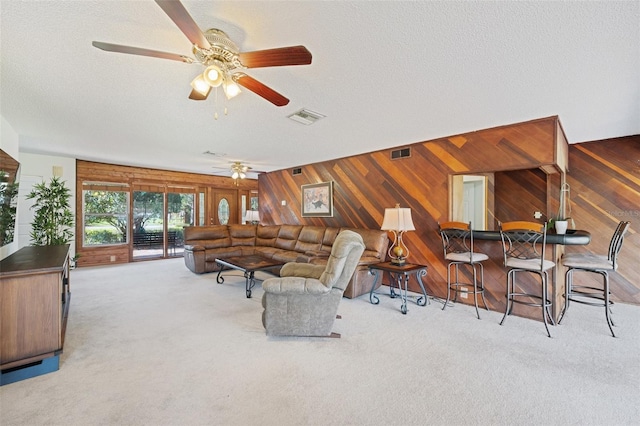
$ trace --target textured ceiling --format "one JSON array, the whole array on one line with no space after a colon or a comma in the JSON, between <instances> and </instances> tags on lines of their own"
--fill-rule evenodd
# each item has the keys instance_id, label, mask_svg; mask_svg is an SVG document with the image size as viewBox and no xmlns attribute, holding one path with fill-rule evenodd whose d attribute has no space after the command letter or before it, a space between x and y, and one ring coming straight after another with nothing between
<instances>
[{"instance_id":1,"label":"textured ceiling","mask_svg":"<svg viewBox=\"0 0 640 426\"><path fill-rule=\"evenodd\" d=\"M612 2L513 2L231 1L182 1L202 31L212 27L224 30L243 52L299 44L306 46L314 56L312 65L247 70L249 74L292 100L280 109L247 90L228 102L213 94L204 102L189 101L190 82L203 68L199 65L107 52L92 47L93 40L190 55L190 42L154 1L1 1L1 114L20 136L20 150L115 163L215 174L237 159L265 172L558 114L570 143L640 134L640 1ZM285 117L304 107L327 116L309 127ZM204 155L205 151L227 154L222 157Z\"/></svg>"}]
</instances>

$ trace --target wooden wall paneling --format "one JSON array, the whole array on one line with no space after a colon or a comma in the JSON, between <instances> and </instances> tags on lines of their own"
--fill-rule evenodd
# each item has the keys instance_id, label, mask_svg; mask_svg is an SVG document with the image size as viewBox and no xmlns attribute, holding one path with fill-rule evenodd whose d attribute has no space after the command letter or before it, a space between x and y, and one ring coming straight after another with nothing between
<instances>
[{"instance_id":1,"label":"wooden wall paneling","mask_svg":"<svg viewBox=\"0 0 640 426\"><path fill-rule=\"evenodd\" d=\"M286 223L360 227L378 229L381 225L385 207L393 207L396 203L411 208L416 231L406 233L405 240L410 250L410 261L428 265L429 270L425 283L429 292L440 297L446 295L446 264L442 258L441 244L437 231L437 223L449 219L449 175L463 173L488 173L498 170L535 169L524 174L525 182L517 185L518 191L523 191L535 201L538 210L545 211L546 175L537 167L554 162L554 136L557 117L550 118L440 139L412 144L410 157L392 160L390 155L392 148L341 159L301 166L301 175L292 176L290 169L263 174L259 177L260 197L260 209L264 224L281 224ZM302 218L300 214L300 185L330 180L334 182L334 218ZM492 309L502 310L504 303L505 280L499 243L491 242L492 257L485 270L488 281ZM490 206L492 212L499 208L499 180L491 175L490 188L495 198L494 205ZM525 209L516 202L512 207L519 217L532 215L534 210L529 207ZM409 282L412 290L418 291L417 283ZM289 206L280 206L283 199ZM531 317L540 317L538 312Z\"/></svg>"},{"instance_id":2,"label":"wooden wall paneling","mask_svg":"<svg viewBox=\"0 0 640 426\"><path fill-rule=\"evenodd\" d=\"M236 195L239 190L258 191L258 180L250 179L242 179L235 181L228 177L145 168L77 160L76 165L77 192L76 197L76 252L82 256L77 261L78 266L101 265L119 263L126 263L132 260L132 244L95 247L82 247L82 214L83 210L82 201L83 182L112 183L119 183L124 185L130 190L181 192L193 192L197 194L206 188L218 188L231 191ZM105 190L110 187L103 185Z\"/></svg>"},{"instance_id":3,"label":"wooden wall paneling","mask_svg":"<svg viewBox=\"0 0 640 426\"><path fill-rule=\"evenodd\" d=\"M527 169L523 170L519 170L495 172L495 219L504 222L518 220L538 221L533 217L534 211L540 211L546 214L547 196L547 175L541 169Z\"/></svg>"},{"instance_id":4,"label":"wooden wall paneling","mask_svg":"<svg viewBox=\"0 0 640 426\"><path fill-rule=\"evenodd\" d=\"M620 302L640 304L640 270L637 266L640 260L640 235L638 231L640 227L640 135L570 145L569 150L570 170L566 177L571 189L571 215L578 228L590 230L592 234L592 241L587 247L566 247L567 252L585 251L600 254L606 254L611 237L618 222L622 220L630 221L631 225L620 253L617 272L610 274L610 282L613 299ZM589 285L600 285L601 280L593 274L577 273L574 279Z\"/></svg>"},{"instance_id":5,"label":"wooden wall paneling","mask_svg":"<svg viewBox=\"0 0 640 426\"><path fill-rule=\"evenodd\" d=\"M327 226L354 226L375 229L380 228L385 207L392 207L397 202L411 208L416 231L406 233L405 240L410 250L410 261L429 265L425 284L429 293L441 297L446 295L446 263L442 260L441 245L437 231L437 223L448 219L449 200L448 183L450 174L504 171L504 175L491 178L490 190L494 191L496 216L531 220L535 210L554 215L553 194L547 202L547 182L562 175L550 178L540 167L554 164L557 153L554 147L558 123L557 116L544 119L407 145L411 150L411 157L398 160L390 160L390 149L330 161L300 166L303 173L294 177L289 169L262 174L259 178L262 224L311 224ZM586 229L592 233L592 244L586 247L571 247L570 250L589 250L599 247L594 242L604 239L604 252L617 221L627 216L640 223L639 176L639 139L635 137L621 148L614 140L612 148L606 143L570 145L567 156L572 170L567 177L571 186L572 214L579 229ZM632 262L627 257L639 253L640 244L632 222L632 229L623 249L619 273L623 278L612 278L615 298L631 303L640 303L640 277L638 272L630 270ZM334 218L302 218L300 214L300 185L330 180L334 182ZM485 267L488 305L494 310L503 311L506 281L500 244L496 242L476 241L478 249L487 252L490 258ZM532 308L530 313L519 305L520 315L540 319L539 310ZM505 178L518 197L502 191ZM611 163L605 173L602 169L600 157L608 159ZM409 282L412 291L418 291L417 283ZM540 287L533 279L529 285ZM288 206L280 206L283 199ZM592 145L598 148L584 150Z\"/></svg>"}]
</instances>

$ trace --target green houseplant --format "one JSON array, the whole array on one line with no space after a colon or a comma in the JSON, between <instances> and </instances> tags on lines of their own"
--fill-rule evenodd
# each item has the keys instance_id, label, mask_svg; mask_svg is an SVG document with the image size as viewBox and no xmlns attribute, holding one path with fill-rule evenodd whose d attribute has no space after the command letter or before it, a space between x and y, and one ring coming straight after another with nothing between
<instances>
[{"instance_id":1,"label":"green houseplant","mask_svg":"<svg viewBox=\"0 0 640 426\"><path fill-rule=\"evenodd\" d=\"M70 208L71 191L59 177L53 177L48 184L44 182L33 186L32 191L27 195L27 199L34 199L35 201L31 208L35 210L34 218L30 235L33 245L39 246L46 245L61 245L71 242L73 235L74 216Z\"/></svg>"},{"instance_id":2,"label":"green houseplant","mask_svg":"<svg viewBox=\"0 0 640 426\"><path fill-rule=\"evenodd\" d=\"M15 241L14 240L16 213L16 202L18 194L18 185L16 184L4 182L0 182L0 247Z\"/></svg>"}]
</instances>

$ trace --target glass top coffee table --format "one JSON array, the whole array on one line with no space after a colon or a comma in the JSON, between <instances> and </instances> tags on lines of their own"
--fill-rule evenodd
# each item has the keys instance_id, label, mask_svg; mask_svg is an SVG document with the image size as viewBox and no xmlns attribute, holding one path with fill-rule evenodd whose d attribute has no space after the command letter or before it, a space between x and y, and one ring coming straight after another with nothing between
<instances>
[{"instance_id":1,"label":"glass top coffee table","mask_svg":"<svg viewBox=\"0 0 640 426\"><path fill-rule=\"evenodd\" d=\"M216 258L215 261L220 268L216 278L217 283L221 284L225 281L221 275L225 267L244 272L244 274L246 285L246 297L251 299L252 289L255 284L255 280L254 276L256 271L263 271L284 265L285 262L267 258L259 255L247 255L245 256L237 256L221 258Z\"/></svg>"}]
</instances>

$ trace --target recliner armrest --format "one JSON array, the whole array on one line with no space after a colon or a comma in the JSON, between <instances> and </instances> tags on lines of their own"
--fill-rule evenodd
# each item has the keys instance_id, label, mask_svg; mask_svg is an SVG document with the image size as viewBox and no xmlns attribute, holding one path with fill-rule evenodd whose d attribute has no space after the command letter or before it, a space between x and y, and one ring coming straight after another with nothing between
<instances>
[{"instance_id":1,"label":"recliner armrest","mask_svg":"<svg viewBox=\"0 0 640 426\"><path fill-rule=\"evenodd\" d=\"M204 251L205 249L205 247L201 245L184 245L184 250L187 251Z\"/></svg>"},{"instance_id":2,"label":"recliner armrest","mask_svg":"<svg viewBox=\"0 0 640 426\"><path fill-rule=\"evenodd\" d=\"M280 272L280 277L293 277L312 278L319 279L322 274L326 268L326 265L318 265L306 263L289 262L285 264L282 268Z\"/></svg>"},{"instance_id":3,"label":"recliner armrest","mask_svg":"<svg viewBox=\"0 0 640 426\"><path fill-rule=\"evenodd\" d=\"M323 294L328 293L332 290L328 288L317 279L313 278L293 277L284 277L280 278L272 278L264 281L262 286L265 293L280 294L284 294L288 293L293 294Z\"/></svg>"}]
</instances>

